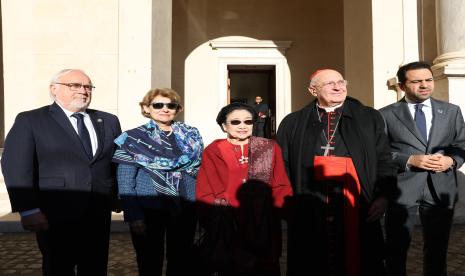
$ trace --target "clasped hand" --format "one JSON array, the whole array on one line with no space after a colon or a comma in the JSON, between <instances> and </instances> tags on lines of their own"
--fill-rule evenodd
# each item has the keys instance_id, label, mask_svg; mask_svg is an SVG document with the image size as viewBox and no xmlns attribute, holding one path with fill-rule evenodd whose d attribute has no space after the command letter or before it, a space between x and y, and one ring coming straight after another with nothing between
<instances>
[{"instance_id":1,"label":"clasped hand","mask_svg":"<svg viewBox=\"0 0 465 276\"><path fill-rule=\"evenodd\" d=\"M448 170L453 164L453 160L451 157L440 154L429 154L427 155L413 155L408 159L407 163L412 166L426 170L437 172L442 172Z\"/></svg>"}]
</instances>

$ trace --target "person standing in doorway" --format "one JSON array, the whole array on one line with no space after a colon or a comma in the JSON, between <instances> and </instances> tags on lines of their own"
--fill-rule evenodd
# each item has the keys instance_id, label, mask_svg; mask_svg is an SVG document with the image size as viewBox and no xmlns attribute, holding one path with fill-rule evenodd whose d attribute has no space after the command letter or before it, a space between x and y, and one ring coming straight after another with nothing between
<instances>
[{"instance_id":1,"label":"person standing in doorway","mask_svg":"<svg viewBox=\"0 0 465 276\"><path fill-rule=\"evenodd\" d=\"M263 100L261 96L256 96L255 101L254 109L258 115L257 118L256 122L254 124L253 132L253 136L260 137L266 137L266 124L267 120L269 117L270 113L268 105L265 103L263 103Z\"/></svg>"}]
</instances>

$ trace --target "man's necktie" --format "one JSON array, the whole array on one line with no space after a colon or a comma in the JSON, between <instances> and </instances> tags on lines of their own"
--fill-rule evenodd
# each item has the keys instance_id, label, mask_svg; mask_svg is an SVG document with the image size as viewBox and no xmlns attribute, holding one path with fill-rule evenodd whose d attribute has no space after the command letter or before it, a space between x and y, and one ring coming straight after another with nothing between
<instances>
[{"instance_id":1,"label":"man's necktie","mask_svg":"<svg viewBox=\"0 0 465 276\"><path fill-rule=\"evenodd\" d=\"M92 150L92 147L89 133L83 119L84 115L80 113L74 113L72 116L77 119L77 124L78 134L81 140L81 141L86 153L91 160L93 156Z\"/></svg>"},{"instance_id":2,"label":"man's necktie","mask_svg":"<svg viewBox=\"0 0 465 276\"><path fill-rule=\"evenodd\" d=\"M429 140L427 139L426 120L425 115L423 111L422 112L422 108L424 105L420 103L416 104L415 105L415 121L418 129L425 140L425 141Z\"/></svg>"}]
</instances>

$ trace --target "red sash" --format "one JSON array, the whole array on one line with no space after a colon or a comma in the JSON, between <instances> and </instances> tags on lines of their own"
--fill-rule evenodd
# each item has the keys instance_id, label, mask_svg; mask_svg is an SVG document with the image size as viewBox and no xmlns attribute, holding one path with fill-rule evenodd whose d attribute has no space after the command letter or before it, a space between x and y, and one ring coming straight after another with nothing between
<instances>
[{"instance_id":1,"label":"red sash","mask_svg":"<svg viewBox=\"0 0 465 276\"><path fill-rule=\"evenodd\" d=\"M361 186L353 163L351 158L330 156L314 156L314 172L315 181L320 181L331 180L343 183L344 207L344 255L346 272L346 276L353 276L360 275L360 246L359 223L359 199L361 192Z\"/></svg>"}]
</instances>

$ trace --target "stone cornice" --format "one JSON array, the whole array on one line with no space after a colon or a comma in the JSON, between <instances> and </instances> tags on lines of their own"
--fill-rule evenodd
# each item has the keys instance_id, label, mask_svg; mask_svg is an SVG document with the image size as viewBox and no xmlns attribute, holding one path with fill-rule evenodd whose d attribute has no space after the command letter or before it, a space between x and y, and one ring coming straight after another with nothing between
<instances>
[{"instance_id":1,"label":"stone cornice","mask_svg":"<svg viewBox=\"0 0 465 276\"><path fill-rule=\"evenodd\" d=\"M282 52L286 52L292 45L293 41L276 41L268 40L246 41L238 41L216 40L211 40L210 45L214 50L221 49L243 49L247 48L252 49L266 49L264 48L273 49L277 49Z\"/></svg>"}]
</instances>

